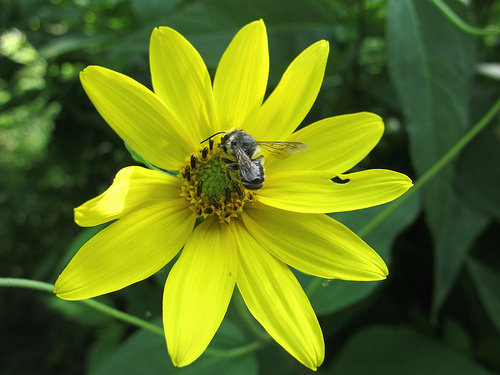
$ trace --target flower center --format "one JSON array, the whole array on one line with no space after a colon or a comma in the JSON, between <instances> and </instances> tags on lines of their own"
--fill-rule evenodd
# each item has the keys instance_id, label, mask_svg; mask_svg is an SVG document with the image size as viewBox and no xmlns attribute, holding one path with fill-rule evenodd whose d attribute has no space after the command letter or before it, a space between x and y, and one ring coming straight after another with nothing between
<instances>
[{"instance_id":1,"label":"flower center","mask_svg":"<svg viewBox=\"0 0 500 375\"><path fill-rule=\"evenodd\" d=\"M185 164L180 167L179 176L183 181L181 196L191 203L190 209L199 217L207 218L208 216L217 215L221 223L225 221L229 223L231 217L236 217L243 212L244 205L248 202L255 202L257 197L255 192L245 189L241 183L238 170L228 169L226 164L221 159L220 145L216 145L212 138L210 139L208 147L204 147L187 158Z\"/></svg>"}]
</instances>

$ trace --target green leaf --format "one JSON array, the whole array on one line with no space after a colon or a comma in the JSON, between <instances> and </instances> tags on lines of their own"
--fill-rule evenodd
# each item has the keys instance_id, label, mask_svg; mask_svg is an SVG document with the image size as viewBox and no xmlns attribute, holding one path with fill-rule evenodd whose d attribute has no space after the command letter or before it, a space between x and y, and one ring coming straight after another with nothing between
<instances>
[{"instance_id":1,"label":"green leaf","mask_svg":"<svg viewBox=\"0 0 500 375\"><path fill-rule=\"evenodd\" d=\"M325 282L309 294L309 298L317 314L326 314L343 309L369 296L384 281L364 282L360 282L337 280L333 280ZM405 202L390 216L365 237L364 240L385 260L387 264L390 264L390 253L393 243L399 234L414 221L419 211L420 203L418 196L414 195ZM358 211L335 214L330 215L345 225L355 232L358 232L390 204L380 206ZM298 275L299 279L305 286L307 282L316 282L317 279L304 275Z\"/></svg>"},{"instance_id":2,"label":"green leaf","mask_svg":"<svg viewBox=\"0 0 500 375\"><path fill-rule=\"evenodd\" d=\"M120 346L112 356L99 367L95 370L90 372L91 375L136 374L144 373L153 375L158 374L164 374L175 369L169 358L165 344L164 339L148 331L139 331L131 336L124 344Z\"/></svg>"},{"instance_id":3,"label":"green leaf","mask_svg":"<svg viewBox=\"0 0 500 375\"><path fill-rule=\"evenodd\" d=\"M257 374L257 360L253 353L238 357L224 357L212 355L205 353L191 365L181 368L174 367L169 356L164 338L147 331L141 330L134 334L104 363L96 371L91 371L90 375L132 375L141 374L154 375L177 374L216 374L247 375ZM237 326L225 319L209 347L213 348L222 349L240 346L246 343L245 337Z\"/></svg>"},{"instance_id":4,"label":"green leaf","mask_svg":"<svg viewBox=\"0 0 500 375\"><path fill-rule=\"evenodd\" d=\"M127 150L131 155L134 161L143 164L149 168L152 169L159 170L159 169L155 167L146 160L142 155L137 152L125 141L124 142L125 146Z\"/></svg>"},{"instance_id":5,"label":"green leaf","mask_svg":"<svg viewBox=\"0 0 500 375\"><path fill-rule=\"evenodd\" d=\"M458 351L465 352L470 352L472 349L474 344L471 336L471 332L467 331L465 327L461 323L457 321L452 318L446 317L441 325L441 339L442 343Z\"/></svg>"},{"instance_id":6,"label":"green leaf","mask_svg":"<svg viewBox=\"0 0 500 375\"><path fill-rule=\"evenodd\" d=\"M368 281L362 282L356 281L334 280L325 280L314 292L309 294L309 298L314 309L318 315L326 315L346 308L368 297L379 286L384 282L382 281Z\"/></svg>"},{"instance_id":7,"label":"green leaf","mask_svg":"<svg viewBox=\"0 0 500 375\"><path fill-rule=\"evenodd\" d=\"M111 224L111 222L107 223L101 224L94 227L84 228L72 241L65 252L64 256L60 260L58 265L56 268L54 278L58 276L69 263L74 256L83 245L98 233L105 228Z\"/></svg>"},{"instance_id":8,"label":"green leaf","mask_svg":"<svg viewBox=\"0 0 500 375\"><path fill-rule=\"evenodd\" d=\"M431 2L423 0L390 0L388 7L387 32L388 66L391 80L398 93L406 120L406 127L409 135L411 159L418 174L422 174L459 140L467 127L470 86L475 67L475 42L473 38L455 27ZM453 170L450 164L423 188L428 223L436 241L441 232L450 198Z\"/></svg>"},{"instance_id":9,"label":"green leaf","mask_svg":"<svg viewBox=\"0 0 500 375\"><path fill-rule=\"evenodd\" d=\"M465 200L481 212L494 217L500 222L500 169L497 167L500 159L500 128L497 122L484 129L464 150L459 157L457 164L457 175L456 182L460 197Z\"/></svg>"},{"instance_id":10,"label":"green leaf","mask_svg":"<svg viewBox=\"0 0 500 375\"><path fill-rule=\"evenodd\" d=\"M77 51L81 51L86 49L104 44L110 43L115 38L105 35L96 35L92 36L78 35L66 35L54 39L39 49L40 56L44 59L53 59L63 54Z\"/></svg>"},{"instance_id":11,"label":"green leaf","mask_svg":"<svg viewBox=\"0 0 500 375\"><path fill-rule=\"evenodd\" d=\"M84 304L74 301L68 301L60 299L54 295L49 298L44 298L43 303L52 310L57 312L66 318L69 319L78 324L82 324L88 326L101 326L104 324L110 324L113 318ZM99 301L107 304L111 304L108 296L102 296L97 298Z\"/></svg>"},{"instance_id":12,"label":"green leaf","mask_svg":"<svg viewBox=\"0 0 500 375\"><path fill-rule=\"evenodd\" d=\"M139 51L147 51L147 44L153 28L159 26L168 26L180 32L200 53L208 67L214 71L224 51L236 33L246 24L262 18L266 22L272 54L273 64L270 69L278 68L280 77L286 67L296 56L296 52L304 49L314 42L321 39L327 39L333 35L335 24L335 14L330 5L323 1L281 0L270 1L266 0L255 0L243 3L239 0L206 0L192 3L178 11L164 13L164 8L158 8L157 17L153 17L131 36L117 43L113 49L117 51L139 53Z\"/></svg>"},{"instance_id":13,"label":"green leaf","mask_svg":"<svg viewBox=\"0 0 500 375\"><path fill-rule=\"evenodd\" d=\"M492 373L461 353L423 336L406 327L388 326L372 326L361 330L350 339L341 350L334 362L330 372L334 374L353 375L424 375L433 374L474 375L492 375Z\"/></svg>"},{"instance_id":14,"label":"green leaf","mask_svg":"<svg viewBox=\"0 0 500 375\"><path fill-rule=\"evenodd\" d=\"M182 0L150 0L146 1L142 0L131 0L131 8L136 16L143 21L146 21L150 19L158 16L159 9L161 9L161 12L167 14L172 12L181 5Z\"/></svg>"},{"instance_id":15,"label":"green leaf","mask_svg":"<svg viewBox=\"0 0 500 375\"><path fill-rule=\"evenodd\" d=\"M432 315L435 320L440 309L451 290L466 258L469 249L477 237L485 228L488 221L485 217L473 211L465 205L453 194L447 213L441 236L435 249L434 280Z\"/></svg>"},{"instance_id":16,"label":"green leaf","mask_svg":"<svg viewBox=\"0 0 500 375\"><path fill-rule=\"evenodd\" d=\"M125 146L128 151L136 162L143 164L150 169L174 176L177 176L178 172L176 171L166 171L156 167L150 163L141 155L133 149L132 148L125 140L124 142Z\"/></svg>"},{"instance_id":17,"label":"green leaf","mask_svg":"<svg viewBox=\"0 0 500 375\"><path fill-rule=\"evenodd\" d=\"M122 324L118 321L113 321L113 323L104 325L93 335L97 336L93 343L88 349L87 364L88 372L99 367L101 363L105 362L118 348L127 334L128 326Z\"/></svg>"},{"instance_id":18,"label":"green leaf","mask_svg":"<svg viewBox=\"0 0 500 375\"><path fill-rule=\"evenodd\" d=\"M497 370L497 373L500 369L500 357L498 354L498 349L500 346L500 336L496 336L488 338L479 344L475 353L476 357L478 358L486 364L491 368Z\"/></svg>"},{"instance_id":19,"label":"green leaf","mask_svg":"<svg viewBox=\"0 0 500 375\"><path fill-rule=\"evenodd\" d=\"M469 258L467 262L467 268L476 287L479 296L490 318L499 332L500 330L500 273L471 258Z\"/></svg>"},{"instance_id":20,"label":"green leaf","mask_svg":"<svg viewBox=\"0 0 500 375\"><path fill-rule=\"evenodd\" d=\"M259 374L286 375L294 374L294 368L297 364L297 362L275 342L271 342L266 348L257 352L259 368Z\"/></svg>"}]
</instances>

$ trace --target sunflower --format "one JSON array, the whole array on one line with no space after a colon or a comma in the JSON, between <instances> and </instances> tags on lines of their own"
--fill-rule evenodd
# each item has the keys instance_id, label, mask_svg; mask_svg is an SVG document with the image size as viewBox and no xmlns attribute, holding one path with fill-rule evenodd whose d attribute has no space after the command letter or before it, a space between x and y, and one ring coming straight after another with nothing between
<instances>
[{"instance_id":1,"label":"sunflower","mask_svg":"<svg viewBox=\"0 0 500 375\"><path fill-rule=\"evenodd\" d=\"M264 22L260 20L243 27L232 40L219 63L213 84L203 60L193 46L173 29L162 27L153 30L150 45L150 58L153 92L129 77L102 67L89 66L80 74L83 87L100 114L127 144L146 159L155 168L127 167L118 172L112 184L105 192L75 209L75 222L86 227L117 220L92 238L81 248L58 278L54 292L64 300L82 300L118 290L153 275L173 259L182 250L167 278L163 299L163 323L168 351L175 366L186 366L198 358L206 349L222 321L236 285L251 313L273 339L305 366L315 370L324 360L324 341L317 318L306 295L289 267L320 278L369 281L384 279L388 273L385 263L368 245L346 227L324 214L365 208L391 201L405 192L411 185L409 177L386 169L346 173L370 152L383 134L383 122L376 114L360 113L324 119L293 133L309 111L318 94L323 79L329 48L327 41L319 41L302 52L289 66L275 90L264 100L269 70L269 53ZM257 177L262 178L263 186L252 186L242 180L243 169L222 144L235 129L243 130L253 139L306 145L307 149L282 160L266 150L244 157L259 168Z\"/></svg>"}]
</instances>

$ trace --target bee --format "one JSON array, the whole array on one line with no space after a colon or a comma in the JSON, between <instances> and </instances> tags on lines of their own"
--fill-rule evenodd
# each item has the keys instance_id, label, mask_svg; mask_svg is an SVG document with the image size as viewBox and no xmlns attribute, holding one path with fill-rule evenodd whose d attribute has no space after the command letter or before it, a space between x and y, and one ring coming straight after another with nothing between
<instances>
[{"instance_id":1,"label":"bee","mask_svg":"<svg viewBox=\"0 0 500 375\"><path fill-rule=\"evenodd\" d=\"M222 152L225 156L221 157L221 161L225 163L227 170L235 170L239 171L241 182L244 187L249 190L258 190L264 185L265 174L263 164L263 155L255 156L263 149L280 158L284 158L296 153L308 149L305 144L298 142L287 142L259 141L243 130L233 130L223 136L219 145ZM203 143L217 135L226 132L217 132L200 143Z\"/></svg>"}]
</instances>

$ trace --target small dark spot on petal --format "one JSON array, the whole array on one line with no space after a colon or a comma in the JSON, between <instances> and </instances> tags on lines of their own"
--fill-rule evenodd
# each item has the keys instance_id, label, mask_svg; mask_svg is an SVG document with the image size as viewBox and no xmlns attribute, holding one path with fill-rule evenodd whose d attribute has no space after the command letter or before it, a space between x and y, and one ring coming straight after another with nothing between
<instances>
[{"instance_id":1,"label":"small dark spot on petal","mask_svg":"<svg viewBox=\"0 0 500 375\"><path fill-rule=\"evenodd\" d=\"M345 184L349 182L351 180L349 179L344 179L344 180L337 176L331 179L334 183L341 184Z\"/></svg>"}]
</instances>

